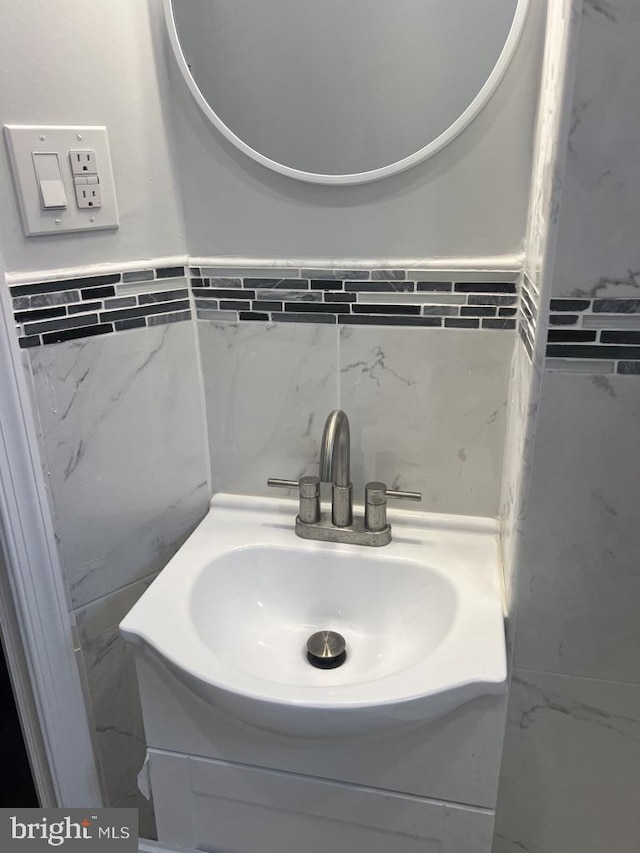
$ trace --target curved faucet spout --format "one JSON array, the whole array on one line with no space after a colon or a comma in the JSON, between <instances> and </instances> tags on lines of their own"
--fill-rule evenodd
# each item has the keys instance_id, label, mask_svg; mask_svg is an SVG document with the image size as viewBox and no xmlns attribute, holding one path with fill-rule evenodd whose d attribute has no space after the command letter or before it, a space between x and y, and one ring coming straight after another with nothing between
<instances>
[{"instance_id":1,"label":"curved faucet spout","mask_svg":"<svg viewBox=\"0 0 640 853\"><path fill-rule=\"evenodd\" d=\"M323 433L320 456L320 479L324 482L330 482L338 486L350 486L350 431L348 418L345 412L339 409L331 412L326 421Z\"/></svg>"}]
</instances>

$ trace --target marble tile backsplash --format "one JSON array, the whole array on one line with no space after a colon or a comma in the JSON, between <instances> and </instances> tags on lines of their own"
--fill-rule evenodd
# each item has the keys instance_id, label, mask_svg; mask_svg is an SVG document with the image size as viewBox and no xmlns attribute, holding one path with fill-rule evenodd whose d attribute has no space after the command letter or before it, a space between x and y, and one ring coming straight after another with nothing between
<instances>
[{"instance_id":1,"label":"marble tile backsplash","mask_svg":"<svg viewBox=\"0 0 640 853\"><path fill-rule=\"evenodd\" d=\"M266 485L267 477L297 478L318 469L320 438L325 416L339 404L337 328L321 325L242 323L207 321L198 322L213 490L245 494L274 494Z\"/></svg>"},{"instance_id":2,"label":"marble tile backsplash","mask_svg":"<svg viewBox=\"0 0 640 853\"><path fill-rule=\"evenodd\" d=\"M340 400L350 417L353 437L352 476L361 489L367 480L382 480L394 488L421 491L423 510L467 515L496 516L502 468L509 363L514 341L513 336L495 335L488 341L485 334L458 330L443 335L435 331L344 327L339 332Z\"/></svg>"},{"instance_id":3,"label":"marble tile backsplash","mask_svg":"<svg viewBox=\"0 0 640 853\"><path fill-rule=\"evenodd\" d=\"M453 330L446 333L430 329L337 327L320 324L239 323L204 320L198 321L214 490L268 495L267 476L294 478L317 471L323 423L331 409L342 406L350 417L352 437L352 474L356 502L361 502L365 481L380 478L395 488L423 491L422 507L433 511L490 516L497 514L501 472L509 359L513 346L513 335Z\"/></svg>"},{"instance_id":4,"label":"marble tile backsplash","mask_svg":"<svg viewBox=\"0 0 640 853\"><path fill-rule=\"evenodd\" d=\"M30 349L24 354L30 363L43 453L72 608L79 607L160 570L206 512L210 494L194 334L190 324L178 324Z\"/></svg>"}]
</instances>

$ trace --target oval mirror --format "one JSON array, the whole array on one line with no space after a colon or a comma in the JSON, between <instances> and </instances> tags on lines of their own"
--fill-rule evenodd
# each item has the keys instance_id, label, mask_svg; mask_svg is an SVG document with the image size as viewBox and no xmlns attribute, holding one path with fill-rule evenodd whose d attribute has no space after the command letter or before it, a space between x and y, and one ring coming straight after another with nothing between
<instances>
[{"instance_id":1,"label":"oval mirror","mask_svg":"<svg viewBox=\"0 0 640 853\"><path fill-rule=\"evenodd\" d=\"M233 0L164 0L166 20L175 55L192 94L217 129L249 157L278 172L310 183L353 184L376 180L409 168L440 150L467 126L494 92L512 57L523 29L528 0Z\"/></svg>"}]
</instances>

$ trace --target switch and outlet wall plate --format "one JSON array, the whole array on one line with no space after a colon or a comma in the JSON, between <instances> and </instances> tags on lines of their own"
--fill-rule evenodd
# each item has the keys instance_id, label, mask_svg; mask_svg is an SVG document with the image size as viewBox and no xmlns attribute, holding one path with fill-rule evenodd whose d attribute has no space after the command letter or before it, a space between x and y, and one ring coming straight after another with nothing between
<instances>
[{"instance_id":1,"label":"switch and outlet wall plate","mask_svg":"<svg viewBox=\"0 0 640 853\"><path fill-rule=\"evenodd\" d=\"M25 234L29 236L118 228L119 223L113 176L106 127L4 125L4 132ZM57 154L63 190L59 197L66 197L66 207L43 209L43 193L34 164L34 155L43 154Z\"/></svg>"}]
</instances>

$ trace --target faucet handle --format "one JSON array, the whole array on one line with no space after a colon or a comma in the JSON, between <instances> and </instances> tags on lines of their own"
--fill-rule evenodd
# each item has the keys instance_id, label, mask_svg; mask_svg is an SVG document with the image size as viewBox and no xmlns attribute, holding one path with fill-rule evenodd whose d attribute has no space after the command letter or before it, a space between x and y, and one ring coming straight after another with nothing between
<instances>
[{"instance_id":1,"label":"faucet handle","mask_svg":"<svg viewBox=\"0 0 640 853\"><path fill-rule=\"evenodd\" d=\"M299 516L301 521L307 524L316 524L320 519L320 481L318 477L312 476L303 476L298 481L294 480L275 478L268 478L267 483L268 487L297 488L299 491Z\"/></svg>"},{"instance_id":2,"label":"faucet handle","mask_svg":"<svg viewBox=\"0 0 640 853\"><path fill-rule=\"evenodd\" d=\"M386 504L387 498L402 499L406 500L419 501L422 499L422 493L416 492L388 489L385 484L381 482L374 481L366 484L365 491L365 503L376 506L380 506Z\"/></svg>"},{"instance_id":3,"label":"faucet handle","mask_svg":"<svg viewBox=\"0 0 640 853\"><path fill-rule=\"evenodd\" d=\"M388 526L386 514L387 506L387 498L392 498L418 501L422 499L422 493L388 489L383 482L374 481L366 484L365 491L365 528L370 531L377 532L384 530Z\"/></svg>"},{"instance_id":4,"label":"faucet handle","mask_svg":"<svg viewBox=\"0 0 640 853\"><path fill-rule=\"evenodd\" d=\"M387 489L386 494L388 498L407 500L414 501L422 501L422 493L409 491Z\"/></svg>"},{"instance_id":5,"label":"faucet handle","mask_svg":"<svg viewBox=\"0 0 640 853\"><path fill-rule=\"evenodd\" d=\"M301 497L306 497L310 498L320 494L320 481L318 477L312 476L303 476L298 480L294 480L275 478L268 478L267 483L268 487L294 488L299 489Z\"/></svg>"},{"instance_id":6,"label":"faucet handle","mask_svg":"<svg viewBox=\"0 0 640 853\"><path fill-rule=\"evenodd\" d=\"M268 478L267 482L267 486L271 487L290 488L299 488L299 481L295 480L278 478Z\"/></svg>"}]
</instances>

